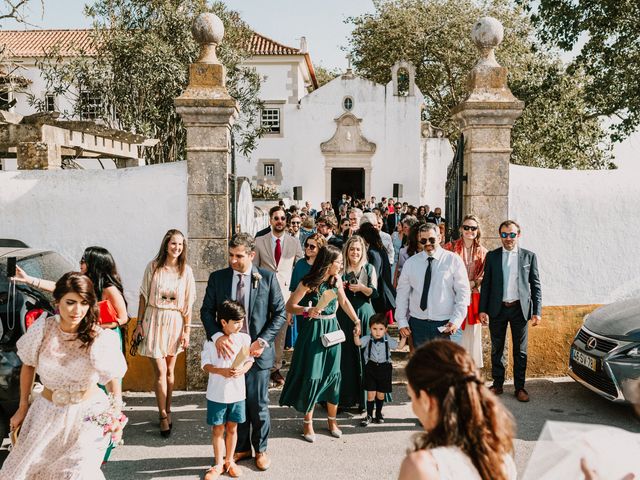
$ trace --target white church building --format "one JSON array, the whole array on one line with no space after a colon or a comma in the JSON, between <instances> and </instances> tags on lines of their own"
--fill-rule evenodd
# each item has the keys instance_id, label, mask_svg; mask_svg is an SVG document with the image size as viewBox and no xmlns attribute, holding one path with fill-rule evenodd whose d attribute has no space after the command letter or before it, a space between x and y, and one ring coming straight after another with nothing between
<instances>
[{"instance_id":1,"label":"white church building","mask_svg":"<svg viewBox=\"0 0 640 480\"><path fill-rule=\"evenodd\" d=\"M444 187L447 167L453 156L451 147L440 131L421 121L424 99L416 84L412 65L399 60L391 70L392 80L386 85L377 84L353 74L351 69L319 88L314 87L315 74L307 52L306 42L303 38L299 49L283 46L267 38L270 55L254 55L248 63L256 68L263 80L260 96L264 104L261 122L271 130L260 141L250 156L236 160L236 174L250 178L253 184L275 186L283 195L293 198L294 187L302 187L302 199L311 201L315 205L330 199L334 204L343 193L359 198L394 196L393 184L402 185L400 199L415 204L444 205ZM402 89L399 84L400 73L406 75L408 81Z\"/></svg>"}]
</instances>

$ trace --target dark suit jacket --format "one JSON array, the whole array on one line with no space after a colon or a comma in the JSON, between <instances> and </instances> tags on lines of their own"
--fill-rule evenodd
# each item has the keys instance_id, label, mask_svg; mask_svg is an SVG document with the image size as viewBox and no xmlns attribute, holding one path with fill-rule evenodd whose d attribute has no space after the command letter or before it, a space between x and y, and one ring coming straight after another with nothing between
<instances>
[{"instance_id":1,"label":"dark suit jacket","mask_svg":"<svg viewBox=\"0 0 640 480\"><path fill-rule=\"evenodd\" d=\"M438 225L441 223L446 223L446 219L443 217L438 218L440 219L436 219L435 215L433 215L432 213L428 215L426 219L426 223L433 223L437 225Z\"/></svg>"},{"instance_id":2,"label":"dark suit jacket","mask_svg":"<svg viewBox=\"0 0 640 480\"><path fill-rule=\"evenodd\" d=\"M261 370L273 367L275 359L273 342L277 334L286 321L284 300L275 273L252 266L252 274L259 273L262 277L258 282L257 288L254 288L255 282L251 279L250 296L250 307L248 323L250 337L253 343L259 336L271 345L264 350L261 356L255 359L256 367ZM233 270L229 267L224 269L213 272L209 278L201 311L201 317L208 339L221 330L221 326L217 320L217 309L226 300L231 298Z\"/></svg>"},{"instance_id":3,"label":"dark suit jacket","mask_svg":"<svg viewBox=\"0 0 640 480\"><path fill-rule=\"evenodd\" d=\"M387 233L392 234L395 230L399 221L401 220L401 214L393 213L394 214L389 214L386 220L387 232Z\"/></svg>"},{"instance_id":4,"label":"dark suit jacket","mask_svg":"<svg viewBox=\"0 0 640 480\"><path fill-rule=\"evenodd\" d=\"M271 231L271 226L267 226L267 227L261 230L256 233L254 238L256 238L269 234Z\"/></svg>"},{"instance_id":5,"label":"dark suit jacket","mask_svg":"<svg viewBox=\"0 0 640 480\"><path fill-rule=\"evenodd\" d=\"M542 303L542 296L536 255L531 251L519 248L518 255L518 290L520 303L524 317L528 320L534 315L541 315ZM499 314L502 304L504 282L502 264L502 246L488 253L486 257L483 281L481 287L479 312L488 314L490 318Z\"/></svg>"},{"instance_id":6,"label":"dark suit jacket","mask_svg":"<svg viewBox=\"0 0 640 480\"><path fill-rule=\"evenodd\" d=\"M391 275L391 270L386 249L383 253L373 248L369 248L367 253L368 257L368 261L375 269L378 281L377 288L378 296L372 299L372 304L376 313L386 313L387 310L395 309L396 303L395 304L396 291L393 285Z\"/></svg>"}]
</instances>

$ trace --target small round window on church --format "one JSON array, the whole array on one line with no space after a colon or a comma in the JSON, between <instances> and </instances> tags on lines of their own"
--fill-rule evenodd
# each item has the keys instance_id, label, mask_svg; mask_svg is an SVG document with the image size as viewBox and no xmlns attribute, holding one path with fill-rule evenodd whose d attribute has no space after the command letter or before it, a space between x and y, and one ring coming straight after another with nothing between
<instances>
[{"instance_id":1,"label":"small round window on church","mask_svg":"<svg viewBox=\"0 0 640 480\"><path fill-rule=\"evenodd\" d=\"M353 99L350 97L345 97L343 101L343 106L345 110L350 111L352 110L353 106Z\"/></svg>"}]
</instances>

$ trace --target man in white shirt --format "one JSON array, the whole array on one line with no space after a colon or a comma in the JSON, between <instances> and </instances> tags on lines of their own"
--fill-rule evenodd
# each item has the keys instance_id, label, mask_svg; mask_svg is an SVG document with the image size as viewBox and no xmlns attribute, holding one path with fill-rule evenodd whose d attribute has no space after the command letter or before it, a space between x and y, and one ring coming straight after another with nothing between
<instances>
[{"instance_id":1,"label":"man in white shirt","mask_svg":"<svg viewBox=\"0 0 640 480\"><path fill-rule=\"evenodd\" d=\"M426 224L418 231L418 240L423 246L423 251L409 258L404 264L397 287L396 308L395 314L401 336L406 337L412 334L415 347L435 338L447 338L459 342L461 337L460 327L466 316L471 293L466 269L461 257L440 247L440 237L439 228L433 224Z\"/></svg>"}]
</instances>

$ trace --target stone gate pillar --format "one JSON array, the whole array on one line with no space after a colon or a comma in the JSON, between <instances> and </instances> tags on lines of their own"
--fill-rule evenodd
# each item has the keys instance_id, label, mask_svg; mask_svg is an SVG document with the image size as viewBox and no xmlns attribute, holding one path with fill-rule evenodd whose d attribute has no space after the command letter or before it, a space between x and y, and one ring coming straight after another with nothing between
<instances>
[{"instance_id":1,"label":"stone gate pillar","mask_svg":"<svg viewBox=\"0 0 640 480\"><path fill-rule=\"evenodd\" d=\"M175 100L176 110L181 115L187 131L188 215L189 262L193 269L197 287L197 298L193 313L191 342L194 347L187 350L187 389L204 389L207 380L200 368L200 354L198 346L202 345L205 335L199 314L209 274L227 265L227 246L230 222L229 199L230 129L238 115L237 101L229 95L225 85L226 81L225 67L218 61L215 48L222 40L225 31L222 22L215 14L203 13L194 21L192 32L201 49L200 58L189 67L189 83L187 89Z\"/></svg>"},{"instance_id":2,"label":"stone gate pillar","mask_svg":"<svg viewBox=\"0 0 640 480\"><path fill-rule=\"evenodd\" d=\"M514 123L520 116L525 104L513 96L507 84L507 69L499 65L495 58L494 50L503 40L503 26L497 19L490 17L483 17L476 22L471 33L472 38L482 56L470 73L468 79L469 94L465 100L452 110L453 118L458 121L465 138L464 157L464 171L467 178L464 190L463 205L464 214L472 213L478 216L483 228L483 242L487 248L492 249L500 245L497 229L500 223L508 218L509 166L511 151L511 130Z\"/></svg>"}]
</instances>

